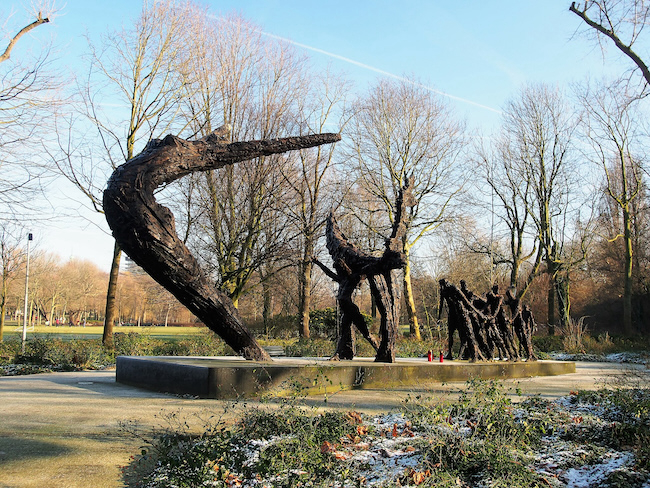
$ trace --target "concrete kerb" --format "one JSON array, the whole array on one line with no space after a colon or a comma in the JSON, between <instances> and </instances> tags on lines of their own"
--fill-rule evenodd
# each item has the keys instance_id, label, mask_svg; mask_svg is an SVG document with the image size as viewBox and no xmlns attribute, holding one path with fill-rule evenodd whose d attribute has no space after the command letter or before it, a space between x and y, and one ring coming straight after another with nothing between
<instances>
[{"instance_id":1,"label":"concrete kerb","mask_svg":"<svg viewBox=\"0 0 650 488\"><path fill-rule=\"evenodd\" d=\"M324 358L283 358L268 362L257 362L229 357L159 357L123 356L117 358L117 382L155 391L196 396L203 398L230 399L268 394L279 395L298 390L304 394L332 393L338 391L382 388L387 389L448 382L463 382L473 378L488 379L506 379L569 374L575 372L575 363L566 361L548 361L516 362L500 361L471 363L466 361L429 362L419 358L400 359L394 363L376 363L370 358L360 358L350 361L329 361Z\"/></svg>"}]
</instances>

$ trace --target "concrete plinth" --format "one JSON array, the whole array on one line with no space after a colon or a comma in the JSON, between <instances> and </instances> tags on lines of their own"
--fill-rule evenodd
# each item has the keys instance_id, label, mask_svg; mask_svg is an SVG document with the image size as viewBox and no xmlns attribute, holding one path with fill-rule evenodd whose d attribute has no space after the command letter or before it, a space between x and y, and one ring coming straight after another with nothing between
<instances>
[{"instance_id":1,"label":"concrete plinth","mask_svg":"<svg viewBox=\"0 0 650 488\"><path fill-rule=\"evenodd\" d=\"M473 363L462 361L428 362L424 359L415 358L401 359L392 364L376 363L370 358L360 358L350 361L331 361L321 358L283 358L268 362L255 362L233 357L169 357L119 356L116 365L116 382L156 391L197 396L203 398L225 399L256 396L264 393L281 394L298 390L304 393L320 393L351 389L385 389L454 381L463 381L474 378L487 379L519 378L568 374L575 372L575 363L563 361L508 362L504 361Z\"/></svg>"}]
</instances>

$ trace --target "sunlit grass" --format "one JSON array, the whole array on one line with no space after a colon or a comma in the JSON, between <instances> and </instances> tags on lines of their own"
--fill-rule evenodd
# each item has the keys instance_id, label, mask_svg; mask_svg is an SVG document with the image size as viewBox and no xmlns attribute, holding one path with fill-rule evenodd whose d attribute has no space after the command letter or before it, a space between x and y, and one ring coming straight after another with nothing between
<instances>
[{"instance_id":1,"label":"sunlit grass","mask_svg":"<svg viewBox=\"0 0 650 488\"><path fill-rule=\"evenodd\" d=\"M133 332L155 336L168 336L172 335L185 336L192 336L198 334L205 327L149 326L118 326L114 328L114 332L121 332L126 333ZM62 335L66 334L79 335L101 335L103 332L103 326L94 326L80 326L36 326L32 329L28 329L28 335L37 334L47 334ZM20 335L23 327L14 325L5 326L4 335Z\"/></svg>"}]
</instances>

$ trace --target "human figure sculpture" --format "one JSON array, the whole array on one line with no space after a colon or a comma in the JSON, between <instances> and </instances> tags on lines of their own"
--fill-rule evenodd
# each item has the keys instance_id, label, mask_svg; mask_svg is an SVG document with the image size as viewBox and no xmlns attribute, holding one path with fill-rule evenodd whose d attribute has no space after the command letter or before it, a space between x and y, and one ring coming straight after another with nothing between
<instances>
[{"instance_id":1,"label":"human figure sculpture","mask_svg":"<svg viewBox=\"0 0 650 488\"><path fill-rule=\"evenodd\" d=\"M460 341L459 358L473 361L494 359L496 357L513 361L519 360L522 355L529 360L537 360L533 351L531 338L534 327L534 321L531 310L526 306L520 307L519 300L508 291L505 300L498 292L498 286L494 286L483 298L469 290L465 281L461 280L459 288L442 278L439 282L440 288L440 297L438 319L442 316L443 306L447 304L448 316L448 344L447 359L453 359L453 348L454 334L457 330ZM510 308L510 320L506 315L504 307ZM519 342L519 347L515 342L515 335Z\"/></svg>"},{"instance_id":2,"label":"human figure sculpture","mask_svg":"<svg viewBox=\"0 0 650 488\"><path fill-rule=\"evenodd\" d=\"M407 207L414 204L408 180L400 191L395 204L396 210L391 236L385 241L385 250L381 256L373 256L362 251L347 239L339 227L333 214L328 217L326 233L326 245L333 262L334 271L329 270L324 264L314 258L314 261L327 275L339 284L337 299L341 312L339 338L334 359L352 359L355 353L353 324L376 350L376 362L395 362L395 347L399 322L399 292L392 274L393 270L402 268L406 263L403 251L402 241L407 229ZM363 279L367 279L381 318L379 343L370 333L357 306L353 303L352 295Z\"/></svg>"}]
</instances>

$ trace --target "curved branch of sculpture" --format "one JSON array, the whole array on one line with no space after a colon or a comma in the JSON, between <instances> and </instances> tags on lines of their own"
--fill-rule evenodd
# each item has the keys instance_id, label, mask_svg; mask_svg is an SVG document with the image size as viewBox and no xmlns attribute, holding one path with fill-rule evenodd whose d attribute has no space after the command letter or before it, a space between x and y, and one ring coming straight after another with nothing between
<instances>
[{"instance_id":1,"label":"curved branch of sculpture","mask_svg":"<svg viewBox=\"0 0 650 488\"><path fill-rule=\"evenodd\" d=\"M197 141L188 141L170 135L161 140L153 140L141 153L117 168L109 180L103 196L103 205L106 218L116 240L122 249L155 280L169 291L209 328L220 336L234 351L247 359L270 360L269 356L245 326L229 297L217 289L202 271L197 261L176 234L173 213L157 202L153 194L157 188L192 173L215 169L257 157L302 149L339 141L340 134L322 134L267 140L227 143L216 133Z\"/></svg>"}]
</instances>

